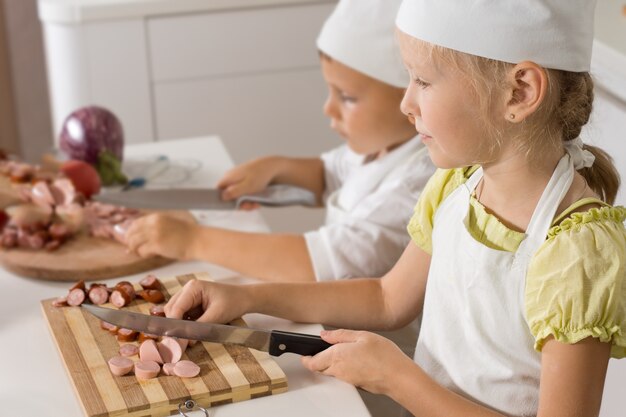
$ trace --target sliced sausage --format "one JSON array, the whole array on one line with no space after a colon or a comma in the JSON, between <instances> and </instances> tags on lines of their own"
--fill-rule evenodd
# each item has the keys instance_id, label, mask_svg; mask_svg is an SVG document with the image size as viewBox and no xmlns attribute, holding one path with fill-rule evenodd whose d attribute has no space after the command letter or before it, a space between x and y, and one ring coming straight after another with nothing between
<instances>
[{"instance_id":1,"label":"sliced sausage","mask_svg":"<svg viewBox=\"0 0 626 417\"><path fill-rule=\"evenodd\" d=\"M156 341L149 339L141 343L139 350L139 356L142 361L152 361L156 362L160 364L164 363L164 362L157 347Z\"/></svg>"},{"instance_id":2,"label":"sliced sausage","mask_svg":"<svg viewBox=\"0 0 626 417\"><path fill-rule=\"evenodd\" d=\"M149 379L154 378L158 375L160 371L160 367L158 363L153 361L145 360L140 360L134 364L135 370L135 374L138 379L145 380Z\"/></svg>"},{"instance_id":3,"label":"sliced sausage","mask_svg":"<svg viewBox=\"0 0 626 417\"><path fill-rule=\"evenodd\" d=\"M136 293L134 287L130 282L126 281L121 281L115 285L115 290L123 291L124 292L129 296L131 301L135 299L136 297Z\"/></svg>"},{"instance_id":4,"label":"sliced sausage","mask_svg":"<svg viewBox=\"0 0 626 417\"><path fill-rule=\"evenodd\" d=\"M138 332L133 330L124 328L120 328L117 332L117 337L118 341L126 342L130 342L135 341L138 335Z\"/></svg>"},{"instance_id":5,"label":"sliced sausage","mask_svg":"<svg viewBox=\"0 0 626 417\"><path fill-rule=\"evenodd\" d=\"M131 344L125 344L120 346L119 351L120 355L126 357L137 355L139 352L139 348L137 345Z\"/></svg>"},{"instance_id":6,"label":"sliced sausage","mask_svg":"<svg viewBox=\"0 0 626 417\"><path fill-rule=\"evenodd\" d=\"M138 337L138 340L140 343L146 340L158 340L159 336L154 334L150 334L142 332L141 332Z\"/></svg>"},{"instance_id":7,"label":"sliced sausage","mask_svg":"<svg viewBox=\"0 0 626 417\"><path fill-rule=\"evenodd\" d=\"M90 300L93 304L99 305L107 303L109 299L109 294L105 286L93 286L89 289L88 296Z\"/></svg>"},{"instance_id":8,"label":"sliced sausage","mask_svg":"<svg viewBox=\"0 0 626 417\"><path fill-rule=\"evenodd\" d=\"M119 308L123 307L131 302L131 299L129 295L123 290L115 290L111 293L110 298L110 302L115 306Z\"/></svg>"},{"instance_id":9,"label":"sliced sausage","mask_svg":"<svg viewBox=\"0 0 626 417\"><path fill-rule=\"evenodd\" d=\"M142 290L137 292L137 296L149 302L154 304L158 304L163 302L165 301L165 297L161 290Z\"/></svg>"},{"instance_id":10,"label":"sliced sausage","mask_svg":"<svg viewBox=\"0 0 626 417\"><path fill-rule=\"evenodd\" d=\"M163 373L166 375L171 376L175 375L174 372L174 368L175 364L171 363L164 363L162 367Z\"/></svg>"},{"instance_id":11,"label":"sliced sausage","mask_svg":"<svg viewBox=\"0 0 626 417\"><path fill-rule=\"evenodd\" d=\"M61 307L68 306L67 299L67 297L58 297L58 298L52 301L52 306L57 307Z\"/></svg>"},{"instance_id":12,"label":"sliced sausage","mask_svg":"<svg viewBox=\"0 0 626 417\"><path fill-rule=\"evenodd\" d=\"M83 280L81 280L77 282L70 288L70 291L77 288L81 289L84 291L86 290L85 281Z\"/></svg>"},{"instance_id":13,"label":"sliced sausage","mask_svg":"<svg viewBox=\"0 0 626 417\"><path fill-rule=\"evenodd\" d=\"M86 295L84 290L80 288L73 288L69 293L67 297L67 304L70 306L79 306L85 301Z\"/></svg>"},{"instance_id":14,"label":"sliced sausage","mask_svg":"<svg viewBox=\"0 0 626 417\"><path fill-rule=\"evenodd\" d=\"M189 378L197 376L200 372L200 367L196 364L188 360L182 360L175 364L173 370L175 375L185 378Z\"/></svg>"},{"instance_id":15,"label":"sliced sausage","mask_svg":"<svg viewBox=\"0 0 626 417\"><path fill-rule=\"evenodd\" d=\"M106 330L115 335L118 332L119 328L118 326L107 322L101 319L100 326L103 330Z\"/></svg>"},{"instance_id":16,"label":"sliced sausage","mask_svg":"<svg viewBox=\"0 0 626 417\"><path fill-rule=\"evenodd\" d=\"M155 305L151 306L150 311L150 315L154 316L165 317L164 305L162 304L157 304L159 305Z\"/></svg>"},{"instance_id":17,"label":"sliced sausage","mask_svg":"<svg viewBox=\"0 0 626 417\"><path fill-rule=\"evenodd\" d=\"M140 281L139 283L142 287L142 288L146 290L150 289L155 290L160 290L164 287L163 286L161 282L155 275L151 274L149 274Z\"/></svg>"},{"instance_id":18,"label":"sliced sausage","mask_svg":"<svg viewBox=\"0 0 626 417\"><path fill-rule=\"evenodd\" d=\"M180 360L184 351L182 346L180 342L176 339L171 337L163 337L161 342L157 343L157 348L161 358L164 363L171 363L175 364Z\"/></svg>"},{"instance_id":19,"label":"sliced sausage","mask_svg":"<svg viewBox=\"0 0 626 417\"><path fill-rule=\"evenodd\" d=\"M134 365L133 361L126 357L120 356L116 356L109 359L108 364L111 371L115 376L122 376L128 374L132 370Z\"/></svg>"}]
</instances>

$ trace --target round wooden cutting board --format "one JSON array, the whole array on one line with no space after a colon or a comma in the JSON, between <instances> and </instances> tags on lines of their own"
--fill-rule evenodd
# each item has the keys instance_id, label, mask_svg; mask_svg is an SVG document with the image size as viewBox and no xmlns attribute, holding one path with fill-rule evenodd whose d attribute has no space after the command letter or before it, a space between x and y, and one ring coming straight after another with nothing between
<instances>
[{"instance_id":1,"label":"round wooden cutting board","mask_svg":"<svg viewBox=\"0 0 626 417\"><path fill-rule=\"evenodd\" d=\"M119 277L144 272L174 262L173 260L161 257L142 258L134 254L127 253L125 245L111 239L97 238L85 234L76 236L66 242L58 249L54 251L19 249L0 250L0 263L6 269L21 276L46 280L61 281L96 280ZM195 221L190 212L167 212L177 217Z\"/></svg>"}]
</instances>

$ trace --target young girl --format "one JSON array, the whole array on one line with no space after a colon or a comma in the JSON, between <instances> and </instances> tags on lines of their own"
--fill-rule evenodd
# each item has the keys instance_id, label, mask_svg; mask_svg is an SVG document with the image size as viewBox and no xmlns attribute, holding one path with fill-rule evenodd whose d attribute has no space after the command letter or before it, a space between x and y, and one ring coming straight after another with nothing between
<instances>
[{"instance_id":1,"label":"young girl","mask_svg":"<svg viewBox=\"0 0 626 417\"><path fill-rule=\"evenodd\" d=\"M303 235L246 233L191 224L162 215L152 215L136 221L126 234L127 247L143 256L156 254L175 259L198 259L221 265L246 275L274 281L315 281L360 276L378 276L389 270L397 260L409 240L405 228L416 199L435 169L413 127L399 109L408 78L392 33L400 0L341 0L322 28L317 43L320 52L322 72L330 91L323 110L331 121L331 126L348 143L317 158L265 157L240 165L227 173L218 183L226 200L262 190L271 183L292 184L312 190L317 196L319 203L327 208L326 225Z\"/></svg>"},{"instance_id":2,"label":"young girl","mask_svg":"<svg viewBox=\"0 0 626 417\"><path fill-rule=\"evenodd\" d=\"M591 111L592 83L588 73L592 40L593 1L509 0L460 2L455 0L404 0L397 19L401 52L412 79L401 106L419 132L439 170L424 190L408 228L413 241L390 272L381 279L360 279L312 284L265 284L242 286L192 281L170 300L165 309L168 317L177 317L198 304L205 309L202 321L224 322L249 312L259 312L305 322L317 322L356 329L387 329L401 326L423 311L422 326L413 362L388 340L368 332L348 330L322 332L322 337L334 346L302 361L308 369L337 377L368 390L388 395L418 416L504 416L581 417L599 414L608 359L626 357L626 208L610 206L620 181L609 158L599 149L582 143L578 136Z\"/></svg>"}]
</instances>

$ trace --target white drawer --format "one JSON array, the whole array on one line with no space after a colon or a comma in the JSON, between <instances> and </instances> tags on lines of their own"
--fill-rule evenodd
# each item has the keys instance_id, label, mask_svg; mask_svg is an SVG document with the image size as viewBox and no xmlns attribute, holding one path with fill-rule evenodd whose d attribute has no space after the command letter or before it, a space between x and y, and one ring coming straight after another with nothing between
<instances>
[{"instance_id":1,"label":"white drawer","mask_svg":"<svg viewBox=\"0 0 626 417\"><path fill-rule=\"evenodd\" d=\"M325 3L262 8L154 18L148 20L147 30L153 81L167 81L203 77L215 77L318 66L318 57L315 41L322 24L335 5L334 0Z\"/></svg>"},{"instance_id":2,"label":"white drawer","mask_svg":"<svg viewBox=\"0 0 626 417\"><path fill-rule=\"evenodd\" d=\"M172 82L157 84L154 89L156 130L159 139L217 134L221 137L236 163L240 163L255 157L269 154L313 156L341 144L341 140L329 127L329 121L323 114L322 108L327 92L319 68L306 70L275 73L264 73L249 77L193 80L182 82Z\"/></svg>"}]
</instances>

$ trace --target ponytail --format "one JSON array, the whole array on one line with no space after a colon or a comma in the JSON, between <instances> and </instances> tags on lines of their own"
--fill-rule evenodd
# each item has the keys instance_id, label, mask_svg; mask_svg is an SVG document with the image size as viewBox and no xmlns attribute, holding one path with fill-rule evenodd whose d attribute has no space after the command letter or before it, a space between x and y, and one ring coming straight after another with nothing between
<instances>
[{"instance_id":1,"label":"ponytail","mask_svg":"<svg viewBox=\"0 0 626 417\"><path fill-rule=\"evenodd\" d=\"M557 123L562 129L562 137L564 141L574 140L580 135L582 128L588 121L592 110L593 95L593 82L588 72L583 73L560 71L556 71L560 92L560 101L556 108ZM600 196L603 201L613 205L620 183L620 178L612 159L606 152L597 147L585 144L584 149L589 151L596 157L592 167L583 168L578 171L585 179L592 190Z\"/></svg>"}]
</instances>

